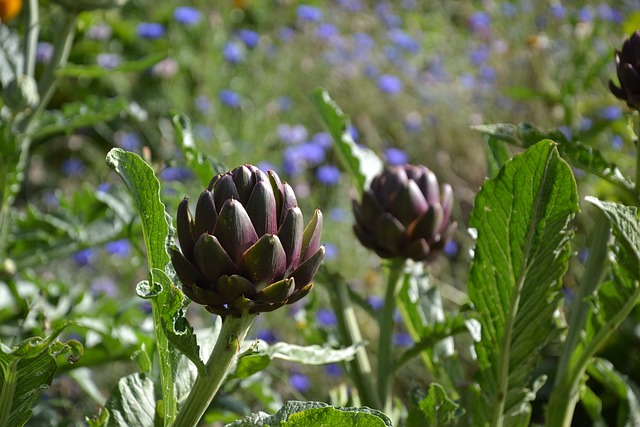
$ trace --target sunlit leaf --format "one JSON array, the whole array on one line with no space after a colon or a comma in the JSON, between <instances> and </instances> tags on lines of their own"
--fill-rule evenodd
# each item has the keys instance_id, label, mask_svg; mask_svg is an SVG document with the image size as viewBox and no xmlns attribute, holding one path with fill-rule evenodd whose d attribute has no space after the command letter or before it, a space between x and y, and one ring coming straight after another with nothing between
<instances>
[{"instance_id":1,"label":"sunlit leaf","mask_svg":"<svg viewBox=\"0 0 640 427\"><path fill-rule=\"evenodd\" d=\"M441 427L450 426L454 419L464 414L464 410L461 409L457 403L450 399L445 390L442 386L436 383L431 383L427 395L417 406L410 409L406 423L406 427Z\"/></svg>"}]
</instances>

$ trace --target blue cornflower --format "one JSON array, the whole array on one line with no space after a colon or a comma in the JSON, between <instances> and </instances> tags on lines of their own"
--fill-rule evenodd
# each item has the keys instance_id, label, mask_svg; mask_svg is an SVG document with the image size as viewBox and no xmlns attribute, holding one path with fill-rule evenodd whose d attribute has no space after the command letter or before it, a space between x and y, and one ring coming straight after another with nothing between
<instances>
[{"instance_id":1,"label":"blue cornflower","mask_svg":"<svg viewBox=\"0 0 640 427\"><path fill-rule=\"evenodd\" d=\"M611 144L613 149L617 150L621 150L623 146L623 140L621 136L619 135L614 135L611 139Z\"/></svg>"},{"instance_id":2,"label":"blue cornflower","mask_svg":"<svg viewBox=\"0 0 640 427\"><path fill-rule=\"evenodd\" d=\"M566 11L563 5L559 3L555 3L550 6L550 8L552 16L558 19L562 19L565 17Z\"/></svg>"},{"instance_id":3,"label":"blue cornflower","mask_svg":"<svg viewBox=\"0 0 640 427\"><path fill-rule=\"evenodd\" d=\"M394 334L393 338L393 342L395 346L402 347L409 347L413 345L414 341L410 334L409 334L405 332L399 332Z\"/></svg>"},{"instance_id":4,"label":"blue cornflower","mask_svg":"<svg viewBox=\"0 0 640 427\"><path fill-rule=\"evenodd\" d=\"M220 101L225 105L233 108L237 108L241 106L242 99L240 95L232 90L225 89L219 92L219 97Z\"/></svg>"},{"instance_id":5,"label":"blue cornflower","mask_svg":"<svg viewBox=\"0 0 640 427\"><path fill-rule=\"evenodd\" d=\"M309 22L317 22L321 20L323 16L322 10L316 7L308 5L301 5L297 7L296 12L298 19Z\"/></svg>"},{"instance_id":6,"label":"blue cornflower","mask_svg":"<svg viewBox=\"0 0 640 427\"><path fill-rule=\"evenodd\" d=\"M42 63L49 63L53 55L54 51L54 47L51 43L45 42L39 42L36 47L36 52L35 57L37 62Z\"/></svg>"},{"instance_id":7,"label":"blue cornflower","mask_svg":"<svg viewBox=\"0 0 640 427\"><path fill-rule=\"evenodd\" d=\"M335 363L333 363L325 366L324 370L326 374L330 377L335 378L341 377L343 373L343 371L339 364Z\"/></svg>"},{"instance_id":8,"label":"blue cornflower","mask_svg":"<svg viewBox=\"0 0 640 427\"><path fill-rule=\"evenodd\" d=\"M350 123L348 126L347 130L349 134L354 141L357 141L359 138L359 132L357 128L352 124Z\"/></svg>"},{"instance_id":9,"label":"blue cornflower","mask_svg":"<svg viewBox=\"0 0 640 427\"><path fill-rule=\"evenodd\" d=\"M96 60L97 65L105 69L113 69L117 67L121 62L121 56L117 54L107 53L98 53Z\"/></svg>"},{"instance_id":10,"label":"blue cornflower","mask_svg":"<svg viewBox=\"0 0 640 427\"><path fill-rule=\"evenodd\" d=\"M341 6L350 12L354 12L361 11L364 5L363 4L362 0L336 0L336 1L340 7Z\"/></svg>"},{"instance_id":11,"label":"blue cornflower","mask_svg":"<svg viewBox=\"0 0 640 427\"><path fill-rule=\"evenodd\" d=\"M404 50L411 53L416 53L420 51L420 43L416 40L410 35L404 31L400 29L395 28L388 31L388 36L389 40L393 42L395 45Z\"/></svg>"},{"instance_id":12,"label":"blue cornflower","mask_svg":"<svg viewBox=\"0 0 640 427\"><path fill-rule=\"evenodd\" d=\"M481 45L476 49L472 50L468 55L469 60L475 65L479 65L485 63L489 58L490 53L489 48L485 45Z\"/></svg>"},{"instance_id":13,"label":"blue cornflower","mask_svg":"<svg viewBox=\"0 0 640 427\"><path fill-rule=\"evenodd\" d=\"M481 11L477 11L472 13L468 21L470 29L475 32L480 33L485 33L489 31L491 27L491 19L489 15L485 12Z\"/></svg>"},{"instance_id":14,"label":"blue cornflower","mask_svg":"<svg viewBox=\"0 0 640 427\"><path fill-rule=\"evenodd\" d=\"M144 39L151 39L149 40L157 39L161 37L165 34L165 29L163 25L159 23L150 23L144 22L139 24L138 24L136 28L136 32L138 36Z\"/></svg>"},{"instance_id":15,"label":"blue cornflower","mask_svg":"<svg viewBox=\"0 0 640 427\"><path fill-rule=\"evenodd\" d=\"M324 148L311 142L301 144L298 148L300 157L306 161L310 165L314 166L319 164L323 162L325 158L325 152Z\"/></svg>"},{"instance_id":16,"label":"blue cornflower","mask_svg":"<svg viewBox=\"0 0 640 427\"><path fill-rule=\"evenodd\" d=\"M572 131L570 127L565 125L558 127L558 130L564 135L567 140L571 141L572 137Z\"/></svg>"},{"instance_id":17,"label":"blue cornflower","mask_svg":"<svg viewBox=\"0 0 640 427\"><path fill-rule=\"evenodd\" d=\"M581 8L577 13L577 17L578 21L583 22L591 22L593 19L593 13L590 8L585 6L586 7Z\"/></svg>"},{"instance_id":18,"label":"blue cornflower","mask_svg":"<svg viewBox=\"0 0 640 427\"><path fill-rule=\"evenodd\" d=\"M332 139L331 135L327 132L318 132L312 136L310 142L325 149L331 148L332 144Z\"/></svg>"},{"instance_id":19,"label":"blue cornflower","mask_svg":"<svg viewBox=\"0 0 640 427\"><path fill-rule=\"evenodd\" d=\"M403 84L401 80L397 76L391 75L386 74L379 77L378 80L378 86L382 92L387 93L385 94L395 95L401 92L403 88Z\"/></svg>"},{"instance_id":20,"label":"blue cornflower","mask_svg":"<svg viewBox=\"0 0 640 427\"><path fill-rule=\"evenodd\" d=\"M99 23L101 24L94 25L88 28L86 34L87 38L98 41L105 41L111 38L112 33L112 29L108 24L104 23Z\"/></svg>"},{"instance_id":21,"label":"blue cornflower","mask_svg":"<svg viewBox=\"0 0 640 427\"><path fill-rule=\"evenodd\" d=\"M454 240L450 240L445 246L443 250L443 252L446 256L451 257L455 257L457 254L459 249L458 245Z\"/></svg>"},{"instance_id":22,"label":"blue cornflower","mask_svg":"<svg viewBox=\"0 0 640 427\"><path fill-rule=\"evenodd\" d=\"M483 82L487 84L491 84L495 83L496 79L496 72L494 68L490 66L486 65L480 67L479 72L480 77L482 81Z\"/></svg>"},{"instance_id":23,"label":"blue cornflower","mask_svg":"<svg viewBox=\"0 0 640 427\"><path fill-rule=\"evenodd\" d=\"M267 171L272 170L276 172L277 172L277 170L276 166L272 163L266 161L262 161L257 163L256 166L259 169L266 172Z\"/></svg>"},{"instance_id":24,"label":"blue cornflower","mask_svg":"<svg viewBox=\"0 0 640 427\"><path fill-rule=\"evenodd\" d=\"M316 35L319 39L324 40L328 40L338 35L339 34L339 30L337 26L331 23L322 23L318 25L316 31Z\"/></svg>"},{"instance_id":25,"label":"blue cornflower","mask_svg":"<svg viewBox=\"0 0 640 427\"><path fill-rule=\"evenodd\" d=\"M201 12L195 8L186 6L177 7L174 11L173 18L178 22L190 26L197 24L200 20L202 16Z\"/></svg>"},{"instance_id":26,"label":"blue cornflower","mask_svg":"<svg viewBox=\"0 0 640 427\"><path fill-rule=\"evenodd\" d=\"M141 143L140 138L138 134L134 132L122 132L117 135L117 142L120 147L127 151L131 151L135 152L139 150L142 144Z\"/></svg>"},{"instance_id":27,"label":"blue cornflower","mask_svg":"<svg viewBox=\"0 0 640 427\"><path fill-rule=\"evenodd\" d=\"M618 119L622 117L623 115L622 109L618 106L607 106L600 110L600 116L606 120L613 121Z\"/></svg>"},{"instance_id":28,"label":"blue cornflower","mask_svg":"<svg viewBox=\"0 0 640 427\"><path fill-rule=\"evenodd\" d=\"M101 192L107 193L109 192L111 188L111 184L109 183L102 183L97 186L96 191Z\"/></svg>"},{"instance_id":29,"label":"blue cornflower","mask_svg":"<svg viewBox=\"0 0 640 427\"><path fill-rule=\"evenodd\" d=\"M128 239L124 239L118 240L106 243L104 247L107 252L113 255L124 258L129 257L131 250L131 245Z\"/></svg>"},{"instance_id":30,"label":"blue cornflower","mask_svg":"<svg viewBox=\"0 0 640 427\"><path fill-rule=\"evenodd\" d=\"M340 180L341 174L339 170L336 166L332 165L322 165L317 169L316 174L316 178L322 183L328 185L333 185L337 184Z\"/></svg>"},{"instance_id":31,"label":"blue cornflower","mask_svg":"<svg viewBox=\"0 0 640 427\"><path fill-rule=\"evenodd\" d=\"M367 297L367 302L371 307L374 311L378 311L382 309L384 305L384 300L381 296L371 295Z\"/></svg>"},{"instance_id":32,"label":"blue cornflower","mask_svg":"<svg viewBox=\"0 0 640 427\"><path fill-rule=\"evenodd\" d=\"M598 5L598 15L601 19L621 24L624 20L624 16L622 13L610 6L605 4Z\"/></svg>"},{"instance_id":33,"label":"blue cornflower","mask_svg":"<svg viewBox=\"0 0 640 427\"><path fill-rule=\"evenodd\" d=\"M81 175L85 169L85 164L80 160L76 158L69 158L63 162L61 169L63 174L72 177Z\"/></svg>"},{"instance_id":34,"label":"blue cornflower","mask_svg":"<svg viewBox=\"0 0 640 427\"><path fill-rule=\"evenodd\" d=\"M99 277L94 281L93 281L90 287L91 291L94 296L104 295L108 297L115 297L117 294L117 287L114 281L107 277Z\"/></svg>"},{"instance_id":35,"label":"blue cornflower","mask_svg":"<svg viewBox=\"0 0 640 427\"><path fill-rule=\"evenodd\" d=\"M332 310L324 308L319 308L316 314L316 319L318 324L323 327L333 327L337 325L337 319L335 314Z\"/></svg>"},{"instance_id":36,"label":"blue cornflower","mask_svg":"<svg viewBox=\"0 0 640 427\"><path fill-rule=\"evenodd\" d=\"M280 140L285 143L291 145L295 145L300 144L306 140L308 136L308 132L305 126L301 124L291 125L287 124L283 124L278 126L277 130L277 134Z\"/></svg>"},{"instance_id":37,"label":"blue cornflower","mask_svg":"<svg viewBox=\"0 0 640 427\"><path fill-rule=\"evenodd\" d=\"M331 243L325 243L325 259L328 260L332 260L338 257L338 251L339 253L337 246Z\"/></svg>"},{"instance_id":38,"label":"blue cornflower","mask_svg":"<svg viewBox=\"0 0 640 427\"><path fill-rule=\"evenodd\" d=\"M296 390L303 393L309 390L311 386L311 381L306 375L298 373L293 373L289 379L289 384Z\"/></svg>"},{"instance_id":39,"label":"blue cornflower","mask_svg":"<svg viewBox=\"0 0 640 427\"><path fill-rule=\"evenodd\" d=\"M237 34L238 38L249 48L252 49L256 47L259 43L260 39L260 34L252 30L248 29L240 29Z\"/></svg>"},{"instance_id":40,"label":"blue cornflower","mask_svg":"<svg viewBox=\"0 0 640 427\"><path fill-rule=\"evenodd\" d=\"M206 114L210 112L212 108L211 100L207 96L203 95L198 95L200 96L197 96L194 102L196 109L202 114Z\"/></svg>"},{"instance_id":41,"label":"blue cornflower","mask_svg":"<svg viewBox=\"0 0 640 427\"><path fill-rule=\"evenodd\" d=\"M580 130L585 132L590 130L592 128L593 124L593 119L592 119L588 117L585 117L581 119L580 126Z\"/></svg>"},{"instance_id":42,"label":"blue cornflower","mask_svg":"<svg viewBox=\"0 0 640 427\"><path fill-rule=\"evenodd\" d=\"M86 266L92 263L95 255L93 249L89 248L75 252L72 257L74 261L80 266Z\"/></svg>"},{"instance_id":43,"label":"blue cornflower","mask_svg":"<svg viewBox=\"0 0 640 427\"><path fill-rule=\"evenodd\" d=\"M385 155L387 164L392 165L403 165L407 163L409 159L408 154L404 151L398 148L391 147L386 149L384 153Z\"/></svg>"},{"instance_id":44,"label":"blue cornflower","mask_svg":"<svg viewBox=\"0 0 640 427\"><path fill-rule=\"evenodd\" d=\"M223 52L223 56L226 61L232 64L237 64L243 62L245 59L245 51L242 44L235 42L229 42L224 45Z\"/></svg>"},{"instance_id":45,"label":"blue cornflower","mask_svg":"<svg viewBox=\"0 0 640 427\"><path fill-rule=\"evenodd\" d=\"M475 77L472 74L468 73L463 73L459 78L459 82L461 86L467 89L471 89L475 87L476 81Z\"/></svg>"},{"instance_id":46,"label":"blue cornflower","mask_svg":"<svg viewBox=\"0 0 640 427\"><path fill-rule=\"evenodd\" d=\"M289 146L284 150L283 155L283 169L285 173L291 176L296 176L302 174L306 169L306 163L302 156L298 146Z\"/></svg>"},{"instance_id":47,"label":"blue cornflower","mask_svg":"<svg viewBox=\"0 0 640 427\"><path fill-rule=\"evenodd\" d=\"M159 175L160 179L167 181L182 181L187 180L192 178L193 176L192 172L188 169L183 167L174 167L170 166L162 170Z\"/></svg>"},{"instance_id":48,"label":"blue cornflower","mask_svg":"<svg viewBox=\"0 0 640 427\"><path fill-rule=\"evenodd\" d=\"M268 343L268 344L272 344L278 341L277 337L273 331L269 329L261 329L257 331L255 335L256 339L262 340Z\"/></svg>"}]
</instances>

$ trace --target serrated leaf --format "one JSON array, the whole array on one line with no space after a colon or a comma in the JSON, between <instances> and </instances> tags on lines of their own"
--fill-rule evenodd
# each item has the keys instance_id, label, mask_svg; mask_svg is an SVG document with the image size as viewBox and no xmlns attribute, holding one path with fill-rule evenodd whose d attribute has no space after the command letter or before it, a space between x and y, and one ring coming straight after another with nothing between
<instances>
[{"instance_id":1,"label":"serrated leaf","mask_svg":"<svg viewBox=\"0 0 640 427\"><path fill-rule=\"evenodd\" d=\"M155 268L163 270L170 259L166 249L166 243L170 236L170 227L165 214L165 207L160 198L160 185L152 170L139 155L115 147L107 155L107 164L122 178L132 195L141 220L143 233L150 269Z\"/></svg>"},{"instance_id":2,"label":"serrated leaf","mask_svg":"<svg viewBox=\"0 0 640 427\"><path fill-rule=\"evenodd\" d=\"M480 369L478 377L486 405L491 409L493 422L504 421L504 425L517 425L527 421L531 408L528 403L536 394L529 389L533 370L539 358L541 348L557 333L552 318L560 298L561 278L568 267L571 233L568 224L578 210L576 185L570 168L560 157L553 141L543 140L504 165L497 177L486 181L476 198L469 226L476 228L478 236L468 283L469 296L478 311L483 339L475 344ZM477 420L476 425L483 425L490 420Z\"/></svg>"},{"instance_id":3,"label":"serrated leaf","mask_svg":"<svg viewBox=\"0 0 640 427\"><path fill-rule=\"evenodd\" d=\"M119 72L123 73L128 72L143 72L148 70L156 64L167 57L166 52L157 52L149 55L137 61L129 61L123 62L115 67L107 69L98 65L82 65L72 64L66 65L56 71L56 77L67 77L100 78L108 76Z\"/></svg>"},{"instance_id":4,"label":"serrated leaf","mask_svg":"<svg viewBox=\"0 0 640 427\"><path fill-rule=\"evenodd\" d=\"M116 387L112 393L105 406L108 411L109 415L106 426L111 427L154 427L155 408L156 404L155 399L153 382L148 375L136 373L124 377L120 379Z\"/></svg>"},{"instance_id":5,"label":"serrated leaf","mask_svg":"<svg viewBox=\"0 0 640 427\"><path fill-rule=\"evenodd\" d=\"M382 171L384 165L381 159L371 150L355 143L348 131L348 127L349 123L348 118L331 98L325 90L317 89L310 96L312 102L320 114L324 122L328 128L334 140L336 151L345 168L354 179L358 190L361 194L368 187L372 179Z\"/></svg>"},{"instance_id":6,"label":"serrated leaf","mask_svg":"<svg viewBox=\"0 0 640 427\"><path fill-rule=\"evenodd\" d=\"M20 45L20 37L18 33L12 30L4 24L0 22L0 83L2 87L5 87L20 74L22 73L24 59Z\"/></svg>"},{"instance_id":7,"label":"serrated leaf","mask_svg":"<svg viewBox=\"0 0 640 427\"><path fill-rule=\"evenodd\" d=\"M346 408L330 406L321 402L311 402L289 401L275 414L271 415L262 412L251 415L241 420L226 425L225 427L264 427L268 426L311 427L323 426L342 427L393 427L388 417L379 411L365 407L357 408Z\"/></svg>"},{"instance_id":8,"label":"serrated leaf","mask_svg":"<svg viewBox=\"0 0 640 427\"><path fill-rule=\"evenodd\" d=\"M560 130L543 131L528 123L522 123L518 125L500 123L494 124L472 126L473 129L479 132L520 147L526 148L530 147L544 139L550 139L558 143L558 150L563 159L573 166L600 177L629 193L633 193L634 184L624 177L616 165L606 160L598 150L579 141L568 140Z\"/></svg>"},{"instance_id":9,"label":"serrated leaf","mask_svg":"<svg viewBox=\"0 0 640 427\"><path fill-rule=\"evenodd\" d=\"M406 427L426 427L449 426L455 418L464 415L464 410L460 408L458 404L449 398L444 388L440 385L436 383L430 383L429 390L427 396L420 402L418 406L410 409L406 423Z\"/></svg>"},{"instance_id":10,"label":"serrated leaf","mask_svg":"<svg viewBox=\"0 0 640 427\"><path fill-rule=\"evenodd\" d=\"M218 174L226 172L228 169L220 160L199 151L196 147L191 128L191 123L187 116L180 114L175 114L172 119L173 124L181 151L186 164L194 173L204 188L207 187L214 176Z\"/></svg>"}]
</instances>

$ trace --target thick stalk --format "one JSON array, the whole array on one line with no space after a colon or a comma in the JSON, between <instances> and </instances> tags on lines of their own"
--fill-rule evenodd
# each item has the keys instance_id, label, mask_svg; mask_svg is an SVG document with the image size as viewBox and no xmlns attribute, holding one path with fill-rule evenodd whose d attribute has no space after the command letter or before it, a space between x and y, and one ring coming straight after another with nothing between
<instances>
[{"instance_id":1,"label":"thick stalk","mask_svg":"<svg viewBox=\"0 0 640 427\"><path fill-rule=\"evenodd\" d=\"M239 318L228 316L223 322L221 330L211 354L206 364L206 369L199 373L193 386L173 425L175 427L195 427L202 417L229 372L235 361L241 345L256 315L244 314Z\"/></svg>"},{"instance_id":2,"label":"thick stalk","mask_svg":"<svg viewBox=\"0 0 640 427\"><path fill-rule=\"evenodd\" d=\"M40 27L39 22L38 0L28 0L25 10L25 26L26 28L24 40L24 63L23 74L30 77L34 77L35 63L35 56Z\"/></svg>"},{"instance_id":3,"label":"thick stalk","mask_svg":"<svg viewBox=\"0 0 640 427\"><path fill-rule=\"evenodd\" d=\"M349 293L348 286L345 282L338 277L331 277L329 296L333 309L336 314L343 346L351 346L363 342L362 334L359 328ZM381 402L372 381L373 374L370 362L365 348L361 345L358 349L354 358L349 364L350 369L349 374L356 387L363 406L367 406L378 409L383 409Z\"/></svg>"},{"instance_id":4,"label":"thick stalk","mask_svg":"<svg viewBox=\"0 0 640 427\"><path fill-rule=\"evenodd\" d=\"M377 387L380 400L384 406L384 412L390 414L392 407L391 382L394 372L392 358L392 354L393 342L392 341L394 326L393 316L396 308L396 298L398 293L400 281L403 276L405 264L405 260L393 259L388 263L388 279L383 308L380 323L380 328L378 346Z\"/></svg>"}]
</instances>

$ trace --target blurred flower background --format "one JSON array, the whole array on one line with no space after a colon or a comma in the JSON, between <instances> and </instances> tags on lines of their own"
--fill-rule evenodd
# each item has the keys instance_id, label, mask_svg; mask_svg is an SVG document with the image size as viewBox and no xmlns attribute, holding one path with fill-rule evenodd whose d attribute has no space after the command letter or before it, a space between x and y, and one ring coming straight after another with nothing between
<instances>
[{"instance_id":1,"label":"blurred flower background","mask_svg":"<svg viewBox=\"0 0 640 427\"><path fill-rule=\"evenodd\" d=\"M247 163L274 170L293 187L306 218L319 206L325 214L326 264L350 279L350 286L377 313L383 292L378 258L359 246L352 229L351 199L357 195L332 148L332 141L308 97L315 88L324 87L352 121L350 132L356 142L373 150L390 165L425 164L443 182L451 183L456 202L451 217L461 225L450 243L430 267L436 283L442 286L446 307L462 304L472 242L465 229L475 193L487 175L484 142L469 126L485 123L530 121L542 128L561 128L567 136L598 148L624 167L632 164L634 147L626 128L626 109L607 90L608 79L615 78L614 50L640 23L640 2L534 1L529 0L453 2L338 0L305 2L292 0L215 2L138 0L118 9L80 13L69 62L83 68L83 73L66 73L52 99L51 108L62 110L101 97L126 100L126 109L115 118L73 133L58 132L35 140L26 183L19 202L24 225L56 227L60 218L74 222L79 228L57 231L73 240L107 206L121 206L125 218L129 202L122 184L103 161L110 148L119 147L141 154L156 170L168 212L174 213L181 198L201 188L193 172L185 166L170 119L177 110L190 118L196 147L230 168ZM88 369L109 361L113 369L92 372L97 387L93 400L80 392L75 372L55 382L34 411L34 426L40 420L63 419L59 425L80 425L120 376L137 369L130 355L143 343L150 343L149 305L135 295L135 285L147 275L139 226L130 214L133 225L126 224L100 243L78 243L56 252L57 262L40 267L38 251L13 248L24 268L20 278L25 293L44 296L21 323L12 318L10 298L0 298L0 329L4 337L34 329L39 317L71 317L86 325L72 331L94 356L81 362ZM300 367L275 362L266 372L244 380L242 406L234 407L222 398L216 403L221 419L256 410L275 411L288 397L328 401L349 382L341 366ZM327 301L331 283L318 285L309 297L268 317L260 315L248 338L304 344L336 343L336 317ZM52 58L58 7L41 7L42 23L37 51L36 76ZM408 395L414 381L430 382L420 366L410 365L400 373L399 395ZM412 342L399 318L394 341L397 347L411 346ZM210 325L212 315L189 310L194 326ZM89 212L81 217L68 218L68 212ZM372 336L377 332L364 323L363 332ZM47 238L28 236L44 246ZM97 326L96 313L108 321ZM20 18L7 25L21 27Z\"/></svg>"}]
</instances>

